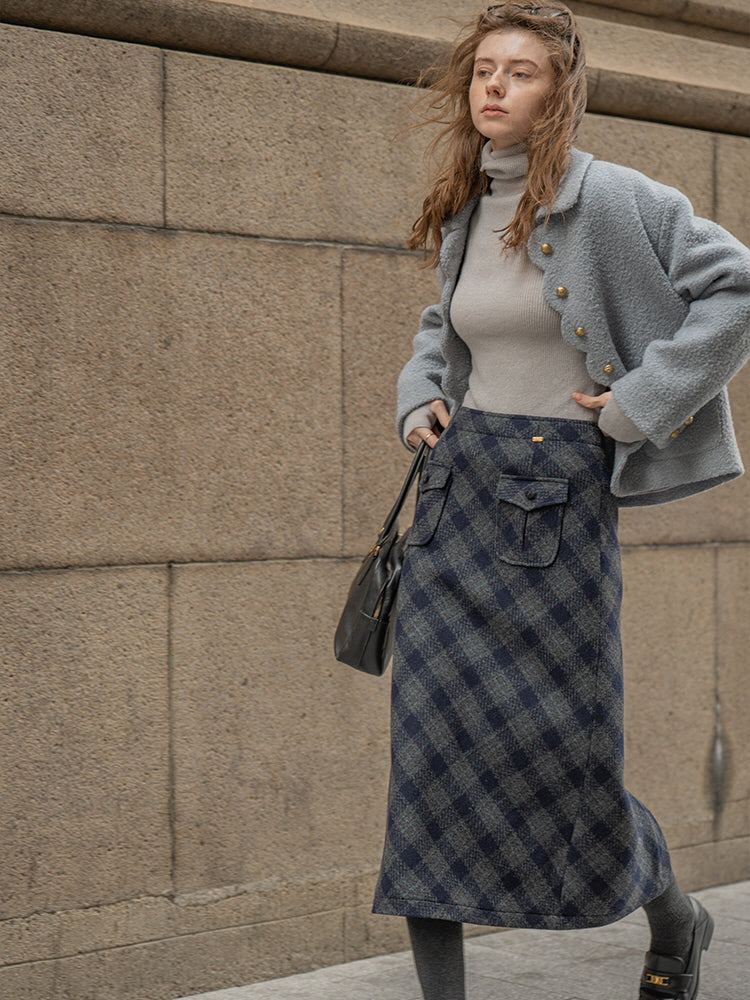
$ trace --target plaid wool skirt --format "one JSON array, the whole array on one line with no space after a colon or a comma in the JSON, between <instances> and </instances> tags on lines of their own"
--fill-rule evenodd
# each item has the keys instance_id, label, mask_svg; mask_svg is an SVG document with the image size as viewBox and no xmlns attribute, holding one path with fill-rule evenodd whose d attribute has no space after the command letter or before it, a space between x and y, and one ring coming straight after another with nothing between
<instances>
[{"instance_id":1,"label":"plaid wool skirt","mask_svg":"<svg viewBox=\"0 0 750 1000\"><path fill-rule=\"evenodd\" d=\"M436 918L498 926L557 929L580 928L613 922L662 893L672 877L669 855L657 820L623 785L623 693L620 630L621 577L616 503L609 490L610 468L605 440L595 424L587 421L493 414L464 408L458 411L433 451L423 473L399 591L392 677L392 761L385 846L373 910L377 913Z\"/></svg>"}]
</instances>

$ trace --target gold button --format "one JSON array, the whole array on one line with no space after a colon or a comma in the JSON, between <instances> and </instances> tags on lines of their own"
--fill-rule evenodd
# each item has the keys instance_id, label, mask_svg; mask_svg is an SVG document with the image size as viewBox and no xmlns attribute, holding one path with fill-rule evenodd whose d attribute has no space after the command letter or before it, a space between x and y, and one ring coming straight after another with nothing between
<instances>
[{"instance_id":1,"label":"gold button","mask_svg":"<svg viewBox=\"0 0 750 1000\"><path fill-rule=\"evenodd\" d=\"M553 253L553 247L548 243L543 243L540 248L542 253L546 255L549 255Z\"/></svg>"},{"instance_id":2,"label":"gold button","mask_svg":"<svg viewBox=\"0 0 750 1000\"><path fill-rule=\"evenodd\" d=\"M568 290L565 286L561 286L556 289L556 295L560 298L566 298L568 295Z\"/></svg>"},{"instance_id":3,"label":"gold button","mask_svg":"<svg viewBox=\"0 0 750 1000\"><path fill-rule=\"evenodd\" d=\"M586 336L586 332L585 328L581 327L577 327L574 332L577 337L582 337Z\"/></svg>"},{"instance_id":4,"label":"gold button","mask_svg":"<svg viewBox=\"0 0 750 1000\"><path fill-rule=\"evenodd\" d=\"M681 433L680 429L677 429L670 434L670 438L674 439L678 437L679 437L680 433Z\"/></svg>"},{"instance_id":5,"label":"gold button","mask_svg":"<svg viewBox=\"0 0 750 1000\"><path fill-rule=\"evenodd\" d=\"M684 425L686 426L690 426L693 422L695 417L691 416L685 420Z\"/></svg>"},{"instance_id":6,"label":"gold button","mask_svg":"<svg viewBox=\"0 0 750 1000\"><path fill-rule=\"evenodd\" d=\"M612 374L614 371L614 366L611 364L606 364L603 368L603 372L607 374Z\"/></svg>"}]
</instances>

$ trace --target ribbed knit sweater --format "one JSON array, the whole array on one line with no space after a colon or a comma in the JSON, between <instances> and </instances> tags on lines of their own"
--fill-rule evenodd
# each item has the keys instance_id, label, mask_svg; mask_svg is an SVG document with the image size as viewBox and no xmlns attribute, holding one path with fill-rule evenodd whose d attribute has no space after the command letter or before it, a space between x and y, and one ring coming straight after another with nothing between
<instances>
[{"instance_id":1,"label":"ribbed knit sweater","mask_svg":"<svg viewBox=\"0 0 750 1000\"><path fill-rule=\"evenodd\" d=\"M451 323L469 348L473 364L463 405L492 412L599 421L604 431L621 440L637 440L644 436L610 399L605 411L584 408L571 397L574 390L594 397L606 390L592 380L585 366L585 353L562 340L559 317L542 296L543 273L530 259L525 249L504 250L499 232L511 222L525 186L528 161L523 145L493 152L488 141L483 150L481 167L491 179L490 188L480 199L472 218L460 276L451 303ZM404 438L417 426L429 426L434 422L427 408L421 407L406 419Z\"/></svg>"},{"instance_id":2,"label":"ribbed knit sweater","mask_svg":"<svg viewBox=\"0 0 750 1000\"><path fill-rule=\"evenodd\" d=\"M492 152L488 143L482 153L482 169L491 179L490 189L480 200L471 222L462 269L451 303L451 318L454 328L471 350L472 368L464 404L471 408L496 412L595 420L598 413L580 406L572 398L573 390L596 396L602 391L586 371L584 353L567 344L561 336L560 317L542 296L543 272L532 263L525 249L504 250L498 233L511 222L525 185L528 160L523 145Z\"/></svg>"}]
</instances>

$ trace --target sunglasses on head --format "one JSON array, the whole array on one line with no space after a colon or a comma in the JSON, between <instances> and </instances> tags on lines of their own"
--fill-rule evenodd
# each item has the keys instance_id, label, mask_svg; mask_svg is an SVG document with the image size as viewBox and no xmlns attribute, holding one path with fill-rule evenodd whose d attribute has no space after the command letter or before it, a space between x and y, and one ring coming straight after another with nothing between
<instances>
[{"instance_id":1,"label":"sunglasses on head","mask_svg":"<svg viewBox=\"0 0 750 1000\"><path fill-rule=\"evenodd\" d=\"M487 14L509 8L520 11L530 16L545 18L563 18L570 19L569 12L555 8L540 6L527 6L522 4L512 3L504 3L491 6L487 8Z\"/></svg>"}]
</instances>

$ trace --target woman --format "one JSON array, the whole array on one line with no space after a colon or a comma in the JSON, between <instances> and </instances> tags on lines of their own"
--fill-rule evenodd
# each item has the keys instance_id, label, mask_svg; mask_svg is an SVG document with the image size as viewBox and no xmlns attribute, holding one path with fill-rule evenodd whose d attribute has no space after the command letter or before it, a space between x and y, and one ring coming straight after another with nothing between
<instances>
[{"instance_id":1,"label":"woman","mask_svg":"<svg viewBox=\"0 0 750 1000\"><path fill-rule=\"evenodd\" d=\"M462 921L509 927L573 929L610 923L643 905L652 936L640 988L640 1000L696 998L701 958L714 924L702 906L677 887L659 823L623 786L622 673L619 628L621 581L616 525L618 505L643 505L685 497L742 474L724 387L747 358L750 317L750 253L714 223L695 218L685 197L629 169L597 161L571 146L585 106L585 60L579 33L568 7L552 0L540 8L523 3L493 5L473 23L432 95L447 151L409 245L429 250L442 282L442 300L424 311L412 354L399 379L399 429L410 447L425 440L433 449L422 479L401 582L393 666L392 761L387 832L374 912L406 916L425 1000L464 1000Z\"/></svg>"}]
</instances>

